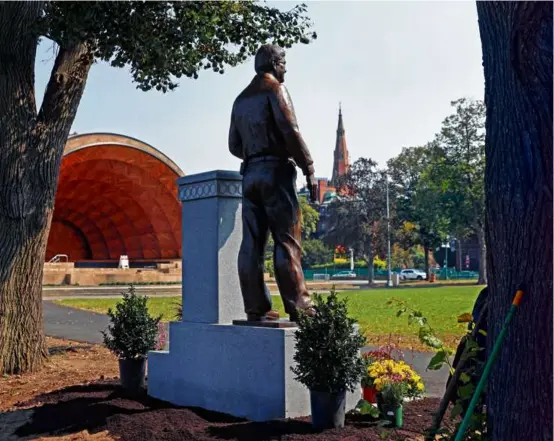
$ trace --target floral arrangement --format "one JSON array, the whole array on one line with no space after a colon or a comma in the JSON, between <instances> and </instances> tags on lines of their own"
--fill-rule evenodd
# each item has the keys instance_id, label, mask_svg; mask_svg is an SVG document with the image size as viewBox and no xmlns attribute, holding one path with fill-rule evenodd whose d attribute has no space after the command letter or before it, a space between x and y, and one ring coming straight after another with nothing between
<instances>
[{"instance_id":1,"label":"floral arrangement","mask_svg":"<svg viewBox=\"0 0 554 441\"><path fill-rule=\"evenodd\" d=\"M406 397L414 398L419 397L424 393L424 385L421 378L405 361L381 358L374 361L368 357L372 361L367 366L367 374L363 381L364 387L374 387L378 393L382 392L385 387L392 384L404 384L406 387Z\"/></svg>"},{"instance_id":2,"label":"floral arrangement","mask_svg":"<svg viewBox=\"0 0 554 441\"><path fill-rule=\"evenodd\" d=\"M408 386L404 383L387 383L383 388L380 394L381 398L380 399L382 405L394 407L402 405L404 398L408 393Z\"/></svg>"},{"instance_id":3,"label":"floral arrangement","mask_svg":"<svg viewBox=\"0 0 554 441\"><path fill-rule=\"evenodd\" d=\"M373 362L379 360L384 360L388 359L395 360L404 360L404 354L396 344L389 343L380 347L376 350L368 352L363 354L363 357L366 361L366 365L369 366Z\"/></svg>"}]
</instances>

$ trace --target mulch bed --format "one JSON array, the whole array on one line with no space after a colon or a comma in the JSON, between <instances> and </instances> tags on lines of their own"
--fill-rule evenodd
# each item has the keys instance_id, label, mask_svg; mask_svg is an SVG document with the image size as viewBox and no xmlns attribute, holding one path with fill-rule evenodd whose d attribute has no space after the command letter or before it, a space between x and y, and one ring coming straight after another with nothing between
<instances>
[{"instance_id":1,"label":"mulch bed","mask_svg":"<svg viewBox=\"0 0 554 441\"><path fill-rule=\"evenodd\" d=\"M242 441L291 440L348 441L399 440L421 441L425 430L430 426L432 415L438 409L439 399L428 399L407 403L404 409L404 427L397 430L383 428L361 416L348 415L345 429L314 433L309 418L261 423L250 422L229 416L200 409L182 408L141 395L132 397L125 394L119 386L117 359L105 348L99 345L89 345L63 340L48 338L47 342L52 357L40 372L14 376L0 377L0 440L5 441L38 440L57 441L206 441L221 440Z\"/></svg>"},{"instance_id":2,"label":"mulch bed","mask_svg":"<svg viewBox=\"0 0 554 441\"><path fill-rule=\"evenodd\" d=\"M250 422L229 416L200 409L180 408L151 398L145 395L132 397L126 395L120 388L116 379L111 379L80 386L73 386L38 396L28 401L15 404L17 408L34 408L34 415L14 433L24 439L36 439L42 436L86 433L92 436L101 432L116 440L127 441L201 441L224 440L249 441L266 440L313 440L326 441L421 440L425 429L429 427L433 413L438 409L438 399L428 399L407 403L404 410L404 428L395 430L378 427L375 422L364 421L360 416L347 416L346 428L316 433L312 429L309 418L258 423Z\"/></svg>"}]
</instances>

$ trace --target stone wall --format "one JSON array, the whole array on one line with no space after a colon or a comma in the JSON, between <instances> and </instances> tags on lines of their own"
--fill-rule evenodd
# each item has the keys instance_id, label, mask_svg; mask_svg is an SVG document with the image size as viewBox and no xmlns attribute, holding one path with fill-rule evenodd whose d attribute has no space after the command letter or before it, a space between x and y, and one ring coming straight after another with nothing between
<instances>
[{"instance_id":1,"label":"stone wall","mask_svg":"<svg viewBox=\"0 0 554 441\"><path fill-rule=\"evenodd\" d=\"M157 264L155 269L150 269L142 268L138 269L100 268L75 268L73 263L44 263L43 285L69 285L92 286L113 283L171 283L180 282L182 277L181 266L181 262L177 261L170 263Z\"/></svg>"}]
</instances>

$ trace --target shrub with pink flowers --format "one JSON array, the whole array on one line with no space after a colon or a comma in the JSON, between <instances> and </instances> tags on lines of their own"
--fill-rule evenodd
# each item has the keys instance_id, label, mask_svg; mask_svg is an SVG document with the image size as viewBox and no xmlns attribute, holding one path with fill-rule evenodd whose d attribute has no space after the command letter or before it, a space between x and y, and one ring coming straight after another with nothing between
<instances>
[{"instance_id":1,"label":"shrub with pink flowers","mask_svg":"<svg viewBox=\"0 0 554 441\"><path fill-rule=\"evenodd\" d=\"M165 349L168 342L168 334L166 328L166 327L162 322L158 323L158 334L157 343L155 349L156 350L163 350Z\"/></svg>"}]
</instances>

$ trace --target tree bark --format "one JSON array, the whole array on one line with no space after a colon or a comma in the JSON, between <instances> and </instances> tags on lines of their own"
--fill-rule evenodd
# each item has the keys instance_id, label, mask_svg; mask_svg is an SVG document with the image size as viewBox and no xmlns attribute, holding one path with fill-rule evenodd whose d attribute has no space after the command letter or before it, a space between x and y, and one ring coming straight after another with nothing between
<instances>
[{"instance_id":1,"label":"tree bark","mask_svg":"<svg viewBox=\"0 0 554 441\"><path fill-rule=\"evenodd\" d=\"M456 270L459 272L463 271L463 263L462 248L461 244L462 242L461 240L457 240L456 261Z\"/></svg>"},{"instance_id":2,"label":"tree bark","mask_svg":"<svg viewBox=\"0 0 554 441\"><path fill-rule=\"evenodd\" d=\"M478 285L485 285L488 283L487 272L487 266L486 262L487 260L487 249L486 242L485 227L477 229L478 242L479 252L479 272Z\"/></svg>"},{"instance_id":3,"label":"tree bark","mask_svg":"<svg viewBox=\"0 0 554 441\"><path fill-rule=\"evenodd\" d=\"M487 412L488 431L493 441L518 440L551 441L553 428L552 409L553 323L552 319L553 259L553 224L552 201L553 181L552 124L553 117L552 38L552 2L479 2L477 7L482 45L485 82L485 101L487 109L486 136L486 228L490 302L488 338L489 350L497 338L517 287L522 283L526 285L525 294L509 328L489 381Z\"/></svg>"},{"instance_id":4,"label":"tree bark","mask_svg":"<svg viewBox=\"0 0 554 441\"><path fill-rule=\"evenodd\" d=\"M374 283L374 253L373 238L369 238L367 245L368 267L368 284L370 284Z\"/></svg>"},{"instance_id":5,"label":"tree bark","mask_svg":"<svg viewBox=\"0 0 554 441\"><path fill-rule=\"evenodd\" d=\"M40 16L43 6L42 2L0 2L0 39L2 46L0 53L0 374L35 371L41 367L46 355L42 318L42 276L46 245L52 217L58 176L65 143L74 119L93 58L85 45L76 45L59 50L41 108L37 114L34 87L34 68L38 36L33 33L32 27Z\"/></svg>"},{"instance_id":6,"label":"tree bark","mask_svg":"<svg viewBox=\"0 0 554 441\"><path fill-rule=\"evenodd\" d=\"M424 259L425 271L427 275L427 281L430 282L431 282L431 274L429 260L430 254L429 249L425 244L424 246Z\"/></svg>"}]
</instances>

